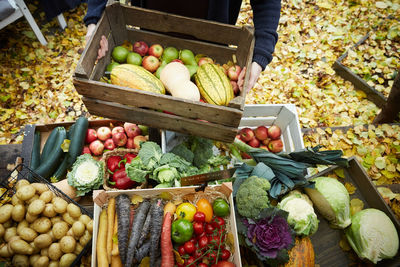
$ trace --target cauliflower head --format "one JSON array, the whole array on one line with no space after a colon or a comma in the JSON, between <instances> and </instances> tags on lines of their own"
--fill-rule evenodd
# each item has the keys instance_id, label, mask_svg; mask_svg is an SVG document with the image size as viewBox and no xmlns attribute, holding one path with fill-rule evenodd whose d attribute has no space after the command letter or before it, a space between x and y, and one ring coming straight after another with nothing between
<instances>
[{"instance_id":1,"label":"cauliflower head","mask_svg":"<svg viewBox=\"0 0 400 267\"><path fill-rule=\"evenodd\" d=\"M251 176L244 181L239 187L236 196L236 203L238 211L240 215L249 218L257 218L262 210L269 207L269 203L268 192L271 186L268 180L263 178L260 178L256 176Z\"/></svg>"}]
</instances>

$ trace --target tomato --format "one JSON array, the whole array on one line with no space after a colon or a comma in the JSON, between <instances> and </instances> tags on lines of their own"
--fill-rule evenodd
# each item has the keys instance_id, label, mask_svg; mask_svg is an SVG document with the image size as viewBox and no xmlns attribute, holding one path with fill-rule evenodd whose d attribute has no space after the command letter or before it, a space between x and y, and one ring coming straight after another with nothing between
<instances>
[{"instance_id":1,"label":"tomato","mask_svg":"<svg viewBox=\"0 0 400 267\"><path fill-rule=\"evenodd\" d=\"M180 255L184 255L186 253L185 249L183 245L182 245L178 247L178 251Z\"/></svg>"},{"instance_id":2,"label":"tomato","mask_svg":"<svg viewBox=\"0 0 400 267\"><path fill-rule=\"evenodd\" d=\"M188 221L184 219L178 219L172 223L171 230L171 236L172 240L176 243L181 244L191 239L193 234L193 224Z\"/></svg>"},{"instance_id":3,"label":"tomato","mask_svg":"<svg viewBox=\"0 0 400 267\"><path fill-rule=\"evenodd\" d=\"M225 249L224 248L221 252L220 256L222 260L228 260L231 254L229 250Z\"/></svg>"},{"instance_id":4,"label":"tomato","mask_svg":"<svg viewBox=\"0 0 400 267\"><path fill-rule=\"evenodd\" d=\"M212 236L208 236L208 243L213 245L216 249L219 246L220 242L220 236L218 235L219 236L215 235L210 235Z\"/></svg>"},{"instance_id":5,"label":"tomato","mask_svg":"<svg viewBox=\"0 0 400 267\"><path fill-rule=\"evenodd\" d=\"M196 250L195 245L195 244L189 241L187 242L185 242L184 245L184 250L187 252L185 253L191 254Z\"/></svg>"},{"instance_id":6,"label":"tomato","mask_svg":"<svg viewBox=\"0 0 400 267\"><path fill-rule=\"evenodd\" d=\"M217 258L217 256L216 252L212 251L213 252L209 252L207 255L208 260L209 258L210 263L215 263Z\"/></svg>"},{"instance_id":7,"label":"tomato","mask_svg":"<svg viewBox=\"0 0 400 267\"><path fill-rule=\"evenodd\" d=\"M198 235L202 234L204 231L204 224L201 222L194 222L193 225L193 229L195 234Z\"/></svg>"},{"instance_id":8,"label":"tomato","mask_svg":"<svg viewBox=\"0 0 400 267\"><path fill-rule=\"evenodd\" d=\"M191 242L196 245L197 241L198 240L194 237L193 237L187 242Z\"/></svg>"},{"instance_id":9,"label":"tomato","mask_svg":"<svg viewBox=\"0 0 400 267\"><path fill-rule=\"evenodd\" d=\"M204 236L201 237L198 242L199 246L199 248L202 248L207 246L208 244L208 237L204 235Z\"/></svg>"},{"instance_id":10,"label":"tomato","mask_svg":"<svg viewBox=\"0 0 400 267\"><path fill-rule=\"evenodd\" d=\"M197 204L196 202L197 210L199 212L203 212L205 215L205 222L210 222L212 219L213 215L213 211L212 206L208 200L203 198L203 199L198 200Z\"/></svg>"},{"instance_id":11,"label":"tomato","mask_svg":"<svg viewBox=\"0 0 400 267\"><path fill-rule=\"evenodd\" d=\"M212 223L213 227L218 229L224 227L225 225L225 220L223 218L219 217L215 217L212 221Z\"/></svg>"},{"instance_id":12,"label":"tomato","mask_svg":"<svg viewBox=\"0 0 400 267\"><path fill-rule=\"evenodd\" d=\"M195 261L194 257L190 256L189 258L185 260L186 267L187 266L191 264ZM192 264L191 266L193 266Z\"/></svg>"},{"instance_id":13,"label":"tomato","mask_svg":"<svg viewBox=\"0 0 400 267\"><path fill-rule=\"evenodd\" d=\"M200 240L201 237L206 236L206 234L204 231L203 233L197 236L196 235L197 240Z\"/></svg>"},{"instance_id":14,"label":"tomato","mask_svg":"<svg viewBox=\"0 0 400 267\"><path fill-rule=\"evenodd\" d=\"M199 222L205 222L205 214L203 212L199 212L199 211L195 213L193 219L194 221Z\"/></svg>"},{"instance_id":15,"label":"tomato","mask_svg":"<svg viewBox=\"0 0 400 267\"><path fill-rule=\"evenodd\" d=\"M224 261L219 261L217 265L217 267L235 267L235 266L232 262Z\"/></svg>"},{"instance_id":16,"label":"tomato","mask_svg":"<svg viewBox=\"0 0 400 267\"><path fill-rule=\"evenodd\" d=\"M176 210L176 213L178 217L178 219L184 219L190 222L194 221L193 220L194 215L196 212L196 207L190 203L188 203L187 202L179 205Z\"/></svg>"},{"instance_id":17,"label":"tomato","mask_svg":"<svg viewBox=\"0 0 400 267\"><path fill-rule=\"evenodd\" d=\"M198 249L194 252L193 257L196 259L201 258L203 255L203 251L199 249Z\"/></svg>"},{"instance_id":18,"label":"tomato","mask_svg":"<svg viewBox=\"0 0 400 267\"><path fill-rule=\"evenodd\" d=\"M196 266L199 267L208 267L208 265L204 263L200 263Z\"/></svg>"},{"instance_id":19,"label":"tomato","mask_svg":"<svg viewBox=\"0 0 400 267\"><path fill-rule=\"evenodd\" d=\"M208 222L205 226L205 230L206 234L212 234L214 230L215 229L213 225L209 223Z\"/></svg>"},{"instance_id":20,"label":"tomato","mask_svg":"<svg viewBox=\"0 0 400 267\"><path fill-rule=\"evenodd\" d=\"M230 211L229 205L226 200L225 200L221 198L217 198L213 203L213 210L215 215L218 216L224 217L228 215Z\"/></svg>"}]
</instances>

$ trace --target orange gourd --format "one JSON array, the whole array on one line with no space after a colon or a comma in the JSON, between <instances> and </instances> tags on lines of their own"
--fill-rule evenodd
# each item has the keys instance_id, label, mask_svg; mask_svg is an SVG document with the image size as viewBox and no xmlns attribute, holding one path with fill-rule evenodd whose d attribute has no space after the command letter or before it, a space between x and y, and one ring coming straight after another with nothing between
<instances>
[{"instance_id":1,"label":"orange gourd","mask_svg":"<svg viewBox=\"0 0 400 267\"><path fill-rule=\"evenodd\" d=\"M313 267L315 264L315 256L313 246L309 237L296 237L295 244L293 248L289 251L289 262L282 266L284 267Z\"/></svg>"}]
</instances>

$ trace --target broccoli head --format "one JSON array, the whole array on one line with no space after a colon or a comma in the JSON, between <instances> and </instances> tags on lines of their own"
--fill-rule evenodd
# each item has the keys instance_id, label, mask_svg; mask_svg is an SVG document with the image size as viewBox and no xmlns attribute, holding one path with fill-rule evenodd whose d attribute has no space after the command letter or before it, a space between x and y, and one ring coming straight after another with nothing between
<instances>
[{"instance_id":1,"label":"broccoli head","mask_svg":"<svg viewBox=\"0 0 400 267\"><path fill-rule=\"evenodd\" d=\"M239 187L236 196L236 203L239 214L244 217L256 219L262 210L269 207L269 203L268 192L271 186L268 180L264 178L260 178L256 176L251 176L244 181Z\"/></svg>"}]
</instances>

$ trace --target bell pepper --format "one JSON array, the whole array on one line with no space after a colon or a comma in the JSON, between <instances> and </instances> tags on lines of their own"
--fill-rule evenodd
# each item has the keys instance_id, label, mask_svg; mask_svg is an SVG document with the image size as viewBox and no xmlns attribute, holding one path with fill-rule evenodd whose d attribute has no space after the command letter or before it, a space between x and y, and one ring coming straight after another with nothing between
<instances>
[{"instance_id":1,"label":"bell pepper","mask_svg":"<svg viewBox=\"0 0 400 267\"><path fill-rule=\"evenodd\" d=\"M176 243L181 244L191 239L193 234L193 227L192 223L184 219L178 219L172 223L171 232L172 240Z\"/></svg>"},{"instance_id":2,"label":"bell pepper","mask_svg":"<svg viewBox=\"0 0 400 267\"><path fill-rule=\"evenodd\" d=\"M125 163L131 163L132 159L134 159L137 155L132 153L128 153L124 155L123 160L125 160Z\"/></svg>"},{"instance_id":3,"label":"bell pepper","mask_svg":"<svg viewBox=\"0 0 400 267\"><path fill-rule=\"evenodd\" d=\"M119 164L122 159L120 156L112 156L107 159L107 169L112 173L113 173L119 168Z\"/></svg>"},{"instance_id":4,"label":"bell pepper","mask_svg":"<svg viewBox=\"0 0 400 267\"><path fill-rule=\"evenodd\" d=\"M129 189L135 186L136 182L131 180L127 175L124 167L115 172L114 173L112 177L113 183L115 183L114 186L115 188L120 189Z\"/></svg>"}]
</instances>

